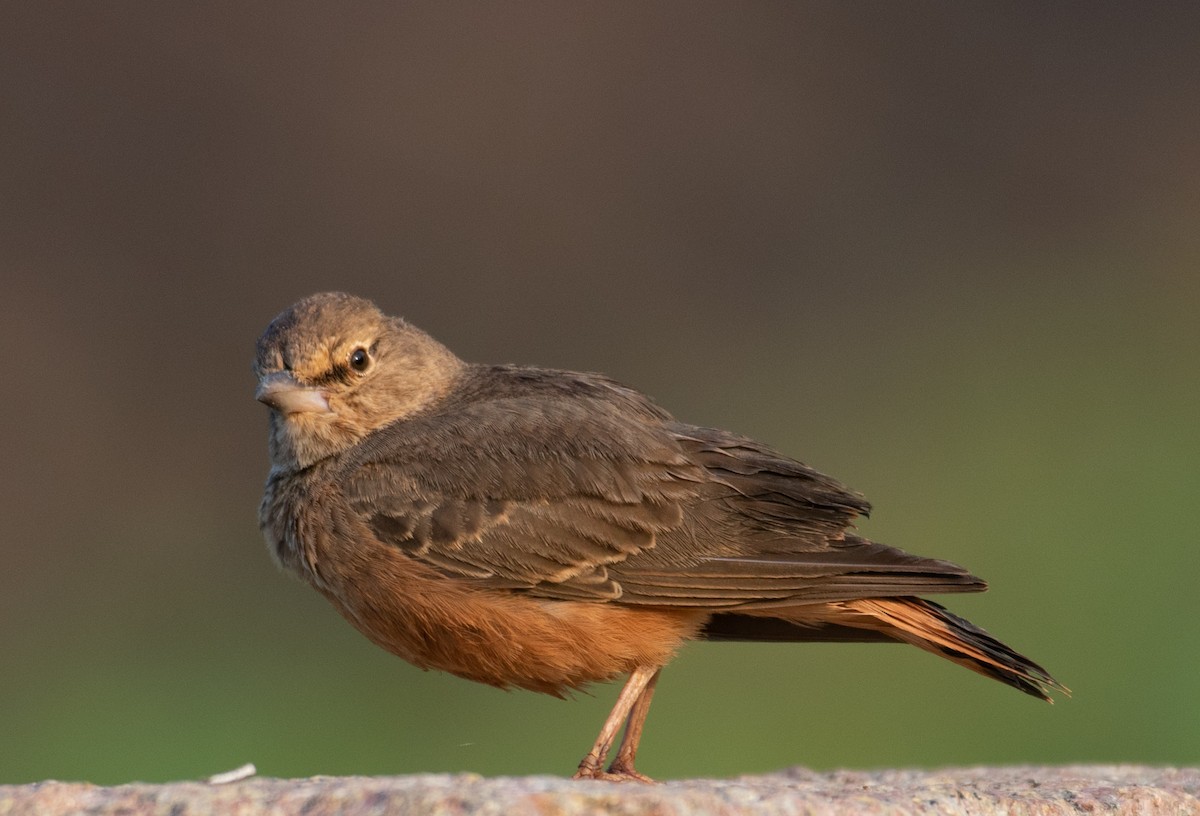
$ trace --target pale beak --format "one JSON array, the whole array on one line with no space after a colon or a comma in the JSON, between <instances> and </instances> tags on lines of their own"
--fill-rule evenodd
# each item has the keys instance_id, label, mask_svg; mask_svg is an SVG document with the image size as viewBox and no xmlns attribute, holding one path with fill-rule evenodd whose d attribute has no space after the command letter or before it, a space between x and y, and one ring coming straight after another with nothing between
<instances>
[{"instance_id":1,"label":"pale beak","mask_svg":"<svg viewBox=\"0 0 1200 816\"><path fill-rule=\"evenodd\" d=\"M255 396L257 400L286 415L301 413L330 413L330 408L326 397L320 390L298 384L291 374L286 372L276 372L263 377L260 381Z\"/></svg>"}]
</instances>

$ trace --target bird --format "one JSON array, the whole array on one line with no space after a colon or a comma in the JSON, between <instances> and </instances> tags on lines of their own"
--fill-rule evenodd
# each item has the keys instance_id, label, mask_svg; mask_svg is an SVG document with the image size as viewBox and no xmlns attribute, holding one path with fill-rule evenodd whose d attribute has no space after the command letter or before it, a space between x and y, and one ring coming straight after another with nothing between
<instances>
[{"instance_id":1,"label":"bird","mask_svg":"<svg viewBox=\"0 0 1200 816\"><path fill-rule=\"evenodd\" d=\"M983 591L986 583L955 563L915 555L858 536L853 523L871 510L866 498L817 470L744 435L679 421L645 395L603 375L525 366L467 363L425 332L356 295L328 291L305 297L275 317L255 345L256 399L269 406L269 470L258 517L273 559L317 589L351 625L378 646L416 665L501 688L520 688L562 697L595 683L627 678L594 743L575 771L574 778L650 782L634 765L659 673L686 641L872 641L908 643L1049 702L1051 691L1068 691L1041 666L921 594Z\"/></svg>"}]
</instances>

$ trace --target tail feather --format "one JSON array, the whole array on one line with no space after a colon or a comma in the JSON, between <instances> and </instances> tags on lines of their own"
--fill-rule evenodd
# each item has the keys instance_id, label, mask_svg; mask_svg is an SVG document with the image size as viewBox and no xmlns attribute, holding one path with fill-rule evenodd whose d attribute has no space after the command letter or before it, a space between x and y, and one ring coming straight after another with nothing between
<instances>
[{"instance_id":1,"label":"tail feather","mask_svg":"<svg viewBox=\"0 0 1200 816\"><path fill-rule=\"evenodd\" d=\"M1042 667L1001 642L982 629L933 602L914 597L853 600L831 604L849 614L842 622L880 631L888 636L936 654L983 675L991 677L1038 698L1052 702L1049 692L1056 691L1069 694L1069 690L1055 679Z\"/></svg>"}]
</instances>

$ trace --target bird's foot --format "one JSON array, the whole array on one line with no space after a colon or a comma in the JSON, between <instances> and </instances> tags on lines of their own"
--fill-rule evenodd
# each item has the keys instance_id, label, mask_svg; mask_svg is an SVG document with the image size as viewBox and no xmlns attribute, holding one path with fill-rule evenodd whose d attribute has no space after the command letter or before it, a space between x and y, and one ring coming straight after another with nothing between
<instances>
[{"instance_id":1,"label":"bird's foot","mask_svg":"<svg viewBox=\"0 0 1200 816\"><path fill-rule=\"evenodd\" d=\"M616 781L632 781L647 784L656 784L655 780L637 771L634 767L632 762L624 762L619 755L616 759L609 767L607 773L609 777L614 777Z\"/></svg>"},{"instance_id":2,"label":"bird's foot","mask_svg":"<svg viewBox=\"0 0 1200 816\"><path fill-rule=\"evenodd\" d=\"M653 779L635 770L632 766L618 760L613 762L605 771L600 761L589 755L580 764L578 769L572 778L577 779L588 779L612 782L634 782L646 784L656 784Z\"/></svg>"}]
</instances>

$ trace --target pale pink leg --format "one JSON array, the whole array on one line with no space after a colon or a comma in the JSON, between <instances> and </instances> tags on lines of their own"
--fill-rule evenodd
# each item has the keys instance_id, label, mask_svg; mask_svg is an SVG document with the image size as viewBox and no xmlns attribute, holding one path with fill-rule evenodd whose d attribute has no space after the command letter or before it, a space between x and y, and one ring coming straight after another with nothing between
<instances>
[{"instance_id":1,"label":"pale pink leg","mask_svg":"<svg viewBox=\"0 0 1200 816\"><path fill-rule=\"evenodd\" d=\"M630 711L623 736L616 756L608 770L609 774L634 779L645 782L652 782L650 778L636 771L634 767L634 763L645 722L660 672L659 669L652 677Z\"/></svg>"},{"instance_id":2,"label":"pale pink leg","mask_svg":"<svg viewBox=\"0 0 1200 816\"><path fill-rule=\"evenodd\" d=\"M658 667L640 668L634 670L620 693L614 706L607 718L591 750L580 763L574 778L606 779L631 778L622 774L606 774L603 769L605 760L611 748L617 732L628 717L632 719L630 712L640 700L649 685L652 691L652 685L658 674ZM630 740L628 732L622 742L622 751ZM633 751L636 751L636 739L633 739ZM640 735L641 728L640 721L636 732ZM645 715L644 710L640 719L644 720ZM650 703L647 698L646 707Z\"/></svg>"}]
</instances>

